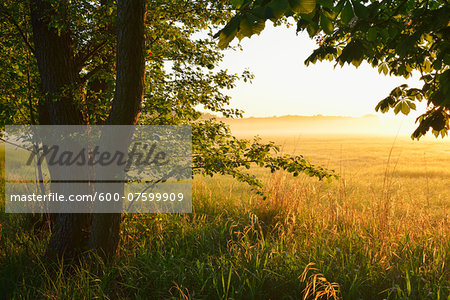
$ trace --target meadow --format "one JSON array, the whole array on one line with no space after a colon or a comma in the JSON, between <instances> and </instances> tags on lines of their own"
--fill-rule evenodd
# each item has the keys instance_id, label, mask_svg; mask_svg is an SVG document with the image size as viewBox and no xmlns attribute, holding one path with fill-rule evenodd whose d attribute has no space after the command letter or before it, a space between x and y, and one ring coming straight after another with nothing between
<instances>
[{"instance_id":1,"label":"meadow","mask_svg":"<svg viewBox=\"0 0 450 300\"><path fill-rule=\"evenodd\" d=\"M49 236L48 229L36 227L26 215L0 214L0 298L36 299L122 298L139 299L417 299L450 299L450 253L449 186L450 142L427 139L416 143L407 138L347 135L272 135L262 135L264 140L272 140L280 144L283 152L301 154L316 164L335 170L340 177L331 183L323 182L302 175L294 178L282 172L270 173L257 168L250 170L263 180L267 199L262 199L246 186L226 176L205 177L196 175L193 186L193 214L124 215L119 255L114 262L106 265L92 253L78 264L50 263L43 256ZM5 210L1 201L0 209Z\"/></svg>"}]
</instances>

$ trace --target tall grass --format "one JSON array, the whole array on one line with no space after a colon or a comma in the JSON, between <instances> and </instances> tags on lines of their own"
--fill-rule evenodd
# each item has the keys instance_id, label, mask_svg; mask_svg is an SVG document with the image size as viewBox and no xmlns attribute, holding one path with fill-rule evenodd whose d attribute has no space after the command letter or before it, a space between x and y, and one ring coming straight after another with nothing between
<instances>
[{"instance_id":1,"label":"tall grass","mask_svg":"<svg viewBox=\"0 0 450 300\"><path fill-rule=\"evenodd\" d=\"M384 157L382 169L374 166L367 176L377 178L377 182L367 182L361 171L357 177L341 156L341 179L330 184L315 181L305 177L293 178L281 172L268 174L256 168L254 172L264 178L268 198L264 200L256 196L244 185L224 176L210 178L196 177L193 185L194 213L165 215L125 215L121 235L120 251L116 260L106 266L93 254L88 254L79 265L67 265L47 262L42 258L49 235L47 231L36 231L23 215L1 215L0 282L0 295L4 298L97 298L176 299L444 299L449 295L449 218L444 204L449 202L435 194L429 195L430 205L423 201L424 195L405 194L402 178L398 173L398 169L409 172L401 162L387 166ZM429 184L436 189L440 183L430 178ZM433 164L428 160L428 172ZM399 158L391 153L394 162ZM412 192L416 186L407 186ZM359 155L367 155L363 150Z\"/></svg>"}]
</instances>

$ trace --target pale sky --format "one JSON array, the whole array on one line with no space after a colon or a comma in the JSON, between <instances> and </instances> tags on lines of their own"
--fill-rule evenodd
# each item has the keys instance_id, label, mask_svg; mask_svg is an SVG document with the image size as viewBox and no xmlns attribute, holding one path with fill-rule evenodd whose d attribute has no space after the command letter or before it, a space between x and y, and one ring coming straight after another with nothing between
<instances>
[{"instance_id":1,"label":"pale sky","mask_svg":"<svg viewBox=\"0 0 450 300\"><path fill-rule=\"evenodd\" d=\"M234 72L240 73L247 68L256 76L252 84L240 82L236 88L226 92L232 99L230 107L238 108L245 111L245 117L279 116L286 115L321 115L362 116L369 114L374 114L389 118L395 114L384 115L375 112L374 108L379 101L387 96L392 89L404 83L418 87L422 85L417 76L407 80L402 77L395 77L380 75L377 70L364 62L357 70L354 66L337 67L333 69L334 63L330 62L319 62L308 67L304 66L304 61L317 46L315 42L309 38L306 33L295 34L295 27L286 28L285 26L273 27L272 22L268 21L265 29L259 36L255 35L250 39L246 38L241 41L243 51L226 50L222 67ZM423 106L418 106L419 112L424 112ZM410 117L417 117L418 113L412 112Z\"/></svg>"}]
</instances>

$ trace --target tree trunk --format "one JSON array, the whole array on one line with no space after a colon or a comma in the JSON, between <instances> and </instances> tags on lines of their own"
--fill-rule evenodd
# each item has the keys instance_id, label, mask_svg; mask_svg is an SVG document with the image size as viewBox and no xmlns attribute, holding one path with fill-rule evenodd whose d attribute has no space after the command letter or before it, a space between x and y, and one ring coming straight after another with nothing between
<instances>
[{"instance_id":1,"label":"tree trunk","mask_svg":"<svg viewBox=\"0 0 450 300\"><path fill-rule=\"evenodd\" d=\"M145 62L145 19L146 7L145 0L118 0L118 22L117 26L118 30L117 43L117 73L115 94L110 114L107 121L107 125L132 125L136 124L142 103L144 88ZM98 250L101 255L105 258L109 258L115 254L119 241L121 217L121 213L93 214L92 230L90 240L90 248ZM123 195L123 189L124 185L117 183L115 192L119 192ZM108 140L109 138L108 133L104 133L101 139Z\"/></svg>"},{"instance_id":2,"label":"tree trunk","mask_svg":"<svg viewBox=\"0 0 450 300\"><path fill-rule=\"evenodd\" d=\"M74 62L71 35L68 28L63 28L59 34L55 29L50 27L50 18L58 14L46 0L31 0L31 22L33 30L33 37L37 62L41 79L41 85L44 97L39 104L39 125L79 125L84 124L82 114L76 103L76 98L73 92L80 76ZM87 244L87 238L85 232L90 225L89 216L82 214L59 214L56 218L54 231L50 241L49 250L61 258L64 254L71 255L75 249ZM58 187L52 184L52 192L57 192ZM50 169L50 174L58 171ZM61 5L66 5L65 0Z\"/></svg>"}]
</instances>

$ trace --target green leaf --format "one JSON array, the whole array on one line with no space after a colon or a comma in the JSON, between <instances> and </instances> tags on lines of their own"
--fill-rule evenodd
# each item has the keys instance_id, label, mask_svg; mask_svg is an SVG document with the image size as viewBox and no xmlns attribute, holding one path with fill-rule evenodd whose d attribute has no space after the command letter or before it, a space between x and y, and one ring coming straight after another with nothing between
<instances>
[{"instance_id":1,"label":"green leaf","mask_svg":"<svg viewBox=\"0 0 450 300\"><path fill-rule=\"evenodd\" d=\"M320 5L329 9L333 9L334 5L334 1L332 0L319 0L319 3Z\"/></svg>"},{"instance_id":2,"label":"green leaf","mask_svg":"<svg viewBox=\"0 0 450 300\"><path fill-rule=\"evenodd\" d=\"M312 12L315 9L316 5L316 0L289 0L289 4L293 12L303 14L308 14Z\"/></svg>"},{"instance_id":3,"label":"green leaf","mask_svg":"<svg viewBox=\"0 0 450 300\"><path fill-rule=\"evenodd\" d=\"M299 32L303 30L309 25L311 21L306 20L303 18L301 18L297 23L296 33L297 32Z\"/></svg>"},{"instance_id":4,"label":"green leaf","mask_svg":"<svg viewBox=\"0 0 450 300\"><path fill-rule=\"evenodd\" d=\"M443 60L446 65L450 65L450 54L445 54L444 58Z\"/></svg>"},{"instance_id":5,"label":"green leaf","mask_svg":"<svg viewBox=\"0 0 450 300\"><path fill-rule=\"evenodd\" d=\"M357 67L360 65L364 57L364 52L365 48L361 41L357 40L353 40L343 49L341 54L338 58L339 63L342 65L346 62L350 64L351 63Z\"/></svg>"},{"instance_id":6,"label":"green leaf","mask_svg":"<svg viewBox=\"0 0 450 300\"><path fill-rule=\"evenodd\" d=\"M376 40L378 31L375 27L373 27L368 30L367 38L369 42L370 41L372 42Z\"/></svg>"},{"instance_id":7,"label":"green leaf","mask_svg":"<svg viewBox=\"0 0 450 300\"><path fill-rule=\"evenodd\" d=\"M266 20L274 17L274 16L270 8L268 7L258 7L251 9L249 12L249 14L254 16L260 19L262 19Z\"/></svg>"},{"instance_id":8,"label":"green leaf","mask_svg":"<svg viewBox=\"0 0 450 300\"><path fill-rule=\"evenodd\" d=\"M399 105L395 106L394 111L395 114L397 115L400 111L402 107L401 108L401 104L397 104Z\"/></svg>"},{"instance_id":9,"label":"green leaf","mask_svg":"<svg viewBox=\"0 0 450 300\"><path fill-rule=\"evenodd\" d=\"M435 60L433 64L432 65L433 68L437 70L441 69L442 67L442 61L440 60Z\"/></svg>"},{"instance_id":10,"label":"green leaf","mask_svg":"<svg viewBox=\"0 0 450 300\"><path fill-rule=\"evenodd\" d=\"M243 5L244 1L245 0L231 0L231 2L232 6L238 9Z\"/></svg>"},{"instance_id":11,"label":"green leaf","mask_svg":"<svg viewBox=\"0 0 450 300\"><path fill-rule=\"evenodd\" d=\"M390 37L391 38L395 38L399 32L399 28L398 30L397 26L389 26L387 30L387 32Z\"/></svg>"},{"instance_id":12,"label":"green leaf","mask_svg":"<svg viewBox=\"0 0 450 300\"><path fill-rule=\"evenodd\" d=\"M361 56L360 58L355 58L352 60L352 64L357 68L360 66L363 60Z\"/></svg>"},{"instance_id":13,"label":"green leaf","mask_svg":"<svg viewBox=\"0 0 450 300\"><path fill-rule=\"evenodd\" d=\"M399 105L401 105L401 111L404 115L408 115L410 111L410 107L409 106L406 102L403 102Z\"/></svg>"},{"instance_id":14,"label":"green leaf","mask_svg":"<svg viewBox=\"0 0 450 300\"><path fill-rule=\"evenodd\" d=\"M347 2L344 7L341 13L341 20L346 24L347 24L353 19L354 15L353 9L351 3L349 2Z\"/></svg>"},{"instance_id":15,"label":"green leaf","mask_svg":"<svg viewBox=\"0 0 450 300\"><path fill-rule=\"evenodd\" d=\"M265 20L263 19L258 18L253 16L249 16L249 20L251 21L253 29L253 33L256 34L260 34L265 27Z\"/></svg>"},{"instance_id":16,"label":"green leaf","mask_svg":"<svg viewBox=\"0 0 450 300\"><path fill-rule=\"evenodd\" d=\"M375 108L376 111L380 111L383 113L384 113L388 112L390 108L395 102L395 100L391 97L389 96L379 102Z\"/></svg>"},{"instance_id":17,"label":"green leaf","mask_svg":"<svg viewBox=\"0 0 450 300\"><path fill-rule=\"evenodd\" d=\"M237 36L240 40L245 37L250 37L254 34L259 34L265 27L265 20L260 18L253 14L248 14L244 16L243 16L240 23L239 30L237 33Z\"/></svg>"},{"instance_id":18,"label":"green leaf","mask_svg":"<svg viewBox=\"0 0 450 300\"><path fill-rule=\"evenodd\" d=\"M253 33L252 25L248 19L248 18L249 17L245 16L241 19L239 29L237 36L239 39L240 40L244 37L250 37Z\"/></svg>"},{"instance_id":19,"label":"green leaf","mask_svg":"<svg viewBox=\"0 0 450 300\"><path fill-rule=\"evenodd\" d=\"M335 20L338 14L339 13L337 13L333 11L330 12L326 10L322 10L322 13L328 18L333 21Z\"/></svg>"},{"instance_id":20,"label":"green leaf","mask_svg":"<svg viewBox=\"0 0 450 300\"><path fill-rule=\"evenodd\" d=\"M409 54L410 53L414 53L416 52L415 47L415 41L414 37L405 35L402 35L398 40L397 39L398 43L396 47L396 51L397 51L399 55L404 56Z\"/></svg>"},{"instance_id":21,"label":"green leaf","mask_svg":"<svg viewBox=\"0 0 450 300\"><path fill-rule=\"evenodd\" d=\"M341 12L346 2L345 0L340 0L337 4L332 7L333 12L337 15Z\"/></svg>"},{"instance_id":22,"label":"green leaf","mask_svg":"<svg viewBox=\"0 0 450 300\"><path fill-rule=\"evenodd\" d=\"M272 10L273 14L275 17L275 19L279 19L280 18L286 13L289 8L289 4L288 0L272 0L268 5L268 7Z\"/></svg>"},{"instance_id":23,"label":"green leaf","mask_svg":"<svg viewBox=\"0 0 450 300\"><path fill-rule=\"evenodd\" d=\"M219 41L218 45L220 49L224 49L227 47L237 34L240 23L240 17L238 16L234 16L226 26L213 37L219 37Z\"/></svg>"},{"instance_id":24,"label":"green leaf","mask_svg":"<svg viewBox=\"0 0 450 300\"><path fill-rule=\"evenodd\" d=\"M395 88L391 91L390 95L396 98L400 97L402 94L402 90L400 86Z\"/></svg>"},{"instance_id":25,"label":"green leaf","mask_svg":"<svg viewBox=\"0 0 450 300\"><path fill-rule=\"evenodd\" d=\"M424 64L422 64L422 70L427 73L431 72L432 71L432 67L431 63L429 59L425 59Z\"/></svg>"},{"instance_id":26,"label":"green leaf","mask_svg":"<svg viewBox=\"0 0 450 300\"><path fill-rule=\"evenodd\" d=\"M356 16L359 18L367 18L369 15L369 11L367 7L363 5L358 1L353 1L353 4Z\"/></svg>"},{"instance_id":27,"label":"green leaf","mask_svg":"<svg viewBox=\"0 0 450 300\"><path fill-rule=\"evenodd\" d=\"M387 75L389 70L388 69L387 64L385 63L381 63L383 64L380 64L378 68L378 72L381 74L382 73L385 75Z\"/></svg>"},{"instance_id":28,"label":"green leaf","mask_svg":"<svg viewBox=\"0 0 450 300\"><path fill-rule=\"evenodd\" d=\"M318 25L315 23L310 23L306 28L308 33L310 37L312 37L316 35L318 33L319 29Z\"/></svg>"},{"instance_id":29,"label":"green leaf","mask_svg":"<svg viewBox=\"0 0 450 300\"><path fill-rule=\"evenodd\" d=\"M332 34L334 28L332 23L330 19L329 19L322 13L320 16L320 24L323 30L326 34Z\"/></svg>"}]
</instances>

